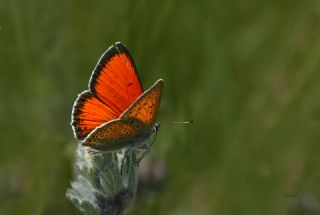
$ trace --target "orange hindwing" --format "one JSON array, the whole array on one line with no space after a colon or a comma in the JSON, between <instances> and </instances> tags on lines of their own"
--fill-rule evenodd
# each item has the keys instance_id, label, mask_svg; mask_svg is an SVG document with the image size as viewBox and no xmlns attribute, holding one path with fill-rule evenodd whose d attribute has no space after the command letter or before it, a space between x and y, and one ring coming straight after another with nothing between
<instances>
[{"instance_id":1,"label":"orange hindwing","mask_svg":"<svg viewBox=\"0 0 320 215\"><path fill-rule=\"evenodd\" d=\"M135 118L147 125L153 124L155 121L159 110L161 97L164 83L162 79L160 79L151 87L130 106L127 111L124 112L121 116L121 118L127 119L128 118Z\"/></svg>"}]
</instances>

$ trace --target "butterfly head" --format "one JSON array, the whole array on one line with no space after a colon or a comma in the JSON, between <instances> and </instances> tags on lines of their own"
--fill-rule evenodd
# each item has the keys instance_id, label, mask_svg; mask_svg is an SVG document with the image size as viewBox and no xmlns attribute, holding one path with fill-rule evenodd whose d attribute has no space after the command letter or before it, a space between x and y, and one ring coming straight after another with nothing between
<instances>
[{"instance_id":1,"label":"butterfly head","mask_svg":"<svg viewBox=\"0 0 320 215\"><path fill-rule=\"evenodd\" d=\"M156 122L154 125L154 131L157 132L159 131L160 127L160 122Z\"/></svg>"},{"instance_id":2,"label":"butterfly head","mask_svg":"<svg viewBox=\"0 0 320 215\"><path fill-rule=\"evenodd\" d=\"M153 138L152 137L153 140L151 142L151 144L152 146L155 141L157 136L157 134L160 128L160 122L156 122L155 124L154 122L153 130L153 132L152 130L150 137L152 134Z\"/></svg>"}]
</instances>

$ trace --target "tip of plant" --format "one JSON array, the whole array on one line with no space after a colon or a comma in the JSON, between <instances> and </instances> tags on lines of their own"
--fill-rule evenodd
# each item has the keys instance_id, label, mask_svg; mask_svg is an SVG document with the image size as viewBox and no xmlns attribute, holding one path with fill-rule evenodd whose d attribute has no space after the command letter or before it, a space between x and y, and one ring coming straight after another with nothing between
<instances>
[{"instance_id":1,"label":"tip of plant","mask_svg":"<svg viewBox=\"0 0 320 215\"><path fill-rule=\"evenodd\" d=\"M103 214L107 215L116 214L121 214L129 208L136 193L137 181L137 170L138 166L135 162L135 152L131 149L128 153L123 150L119 152L90 152L86 147L78 146L76 153L75 164L76 179L71 184L71 188L68 189L66 195L80 210L84 214Z\"/></svg>"}]
</instances>

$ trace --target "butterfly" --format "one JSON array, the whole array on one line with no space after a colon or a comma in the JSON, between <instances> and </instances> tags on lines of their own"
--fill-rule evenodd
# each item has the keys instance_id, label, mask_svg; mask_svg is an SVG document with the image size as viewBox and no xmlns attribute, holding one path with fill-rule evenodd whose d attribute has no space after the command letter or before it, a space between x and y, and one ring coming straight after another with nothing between
<instances>
[{"instance_id":1,"label":"butterfly","mask_svg":"<svg viewBox=\"0 0 320 215\"><path fill-rule=\"evenodd\" d=\"M73 105L71 124L76 138L81 141L82 145L95 150L106 151L112 151L122 149L126 147L134 147L142 143L158 131L160 124L156 122L157 115L159 110L162 93L163 91L164 82L161 78L152 86L144 92L133 60L127 48L118 41L103 53L92 73L89 83L89 90L86 90L79 94Z\"/></svg>"}]
</instances>

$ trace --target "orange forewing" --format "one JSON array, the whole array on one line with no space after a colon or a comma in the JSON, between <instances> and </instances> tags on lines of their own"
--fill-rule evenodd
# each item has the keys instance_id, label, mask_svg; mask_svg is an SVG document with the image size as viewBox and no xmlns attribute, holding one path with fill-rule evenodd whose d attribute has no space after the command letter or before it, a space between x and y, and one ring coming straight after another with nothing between
<instances>
[{"instance_id":1,"label":"orange forewing","mask_svg":"<svg viewBox=\"0 0 320 215\"><path fill-rule=\"evenodd\" d=\"M125 46L118 42L112 46L103 54L93 72L90 79L89 86L89 91L85 91L79 95L74 104L72 115L72 124L75 136L79 139L83 139L95 128L106 122L118 118L143 92L142 87L131 56Z\"/></svg>"},{"instance_id":2,"label":"orange forewing","mask_svg":"<svg viewBox=\"0 0 320 215\"><path fill-rule=\"evenodd\" d=\"M106 122L118 117L116 113L112 112L114 111L96 98L88 91L84 91L84 92L80 94L76 100L73 108L72 119L72 124L75 134L78 139L82 139L87 136L90 132L98 126Z\"/></svg>"},{"instance_id":3,"label":"orange forewing","mask_svg":"<svg viewBox=\"0 0 320 215\"><path fill-rule=\"evenodd\" d=\"M90 80L89 87L90 91L98 98L111 108L116 113L119 115L131 105L143 92L142 87L137 74L134 63L128 51L125 46L120 43L116 43L115 45L110 47L101 58L92 75Z\"/></svg>"}]
</instances>

